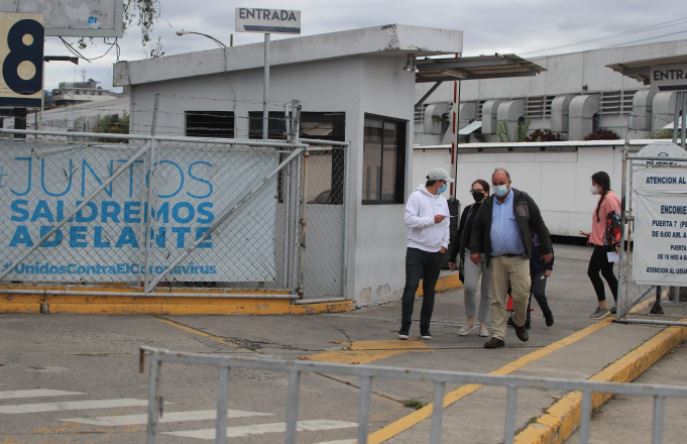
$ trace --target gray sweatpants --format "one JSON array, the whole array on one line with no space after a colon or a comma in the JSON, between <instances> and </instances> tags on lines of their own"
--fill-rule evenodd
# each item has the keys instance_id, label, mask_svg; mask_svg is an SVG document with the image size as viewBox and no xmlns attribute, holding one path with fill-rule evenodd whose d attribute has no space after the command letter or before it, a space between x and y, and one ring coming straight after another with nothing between
<instances>
[{"instance_id":1,"label":"gray sweatpants","mask_svg":"<svg viewBox=\"0 0 687 444\"><path fill-rule=\"evenodd\" d=\"M488 324L490 321L490 302L489 291L490 281L489 270L486 266L484 257L481 258L480 265L475 265L470 259L470 251L466 250L464 261L464 298L466 315L469 317L475 316L476 306L477 288L481 278L480 300L478 321Z\"/></svg>"}]
</instances>

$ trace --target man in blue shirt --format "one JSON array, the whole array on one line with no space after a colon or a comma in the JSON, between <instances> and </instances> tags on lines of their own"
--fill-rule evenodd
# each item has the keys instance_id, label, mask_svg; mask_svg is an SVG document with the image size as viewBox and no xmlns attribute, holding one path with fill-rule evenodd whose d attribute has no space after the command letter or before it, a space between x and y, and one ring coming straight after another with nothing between
<instances>
[{"instance_id":1,"label":"man in blue shirt","mask_svg":"<svg viewBox=\"0 0 687 444\"><path fill-rule=\"evenodd\" d=\"M505 168L497 168L492 175L493 194L485 201L475 219L471 239L471 261L478 265L481 255L485 255L491 278L491 294L492 337L485 344L486 348L504 347L507 321L506 302L509 286L512 293L514 310L513 319L517 337L524 342L530 338L525 327L531 282L529 264L529 260L532 250L532 237L534 233L539 235L542 257L545 262L550 261L553 255L549 232L541 216L540 210L534 201L527 193L512 188L510 174Z\"/></svg>"}]
</instances>

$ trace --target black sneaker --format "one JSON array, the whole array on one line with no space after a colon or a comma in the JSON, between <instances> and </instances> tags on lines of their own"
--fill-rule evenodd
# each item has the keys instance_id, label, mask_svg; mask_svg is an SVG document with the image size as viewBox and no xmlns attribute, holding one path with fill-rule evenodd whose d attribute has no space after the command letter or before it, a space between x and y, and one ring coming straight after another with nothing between
<instances>
[{"instance_id":1,"label":"black sneaker","mask_svg":"<svg viewBox=\"0 0 687 444\"><path fill-rule=\"evenodd\" d=\"M505 346L505 342L501 339L495 337L491 337L484 345L485 348L490 349L498 348L503 347Z\"/></svg>"},{"instance_id":2,"label":"black sneaker","mask_svg":"<svg viewBox=\"0 0 687 444\"><path fill-rule=\"evenodd\" d=\"M547 327L551 327L554 323L554 319L553 314L551 310L548 310L543 313L544 315L545 320L546 324Z\"/></svg>"},{"instance_id":3,"label":"black sneaker","mask_svg":"<svg viewBox=\"0 0 687 444\"><path fill-rule=\"evenodd\" d=\"M409 332L410 331L401 329L398 333L398 339L402 340L406 340L409 339Z\"/></svg>"},{"instance_id":4,"label":"black sneaker","mask_svg":"<svg viewBox=\"0 0 687 444\"><path fill-rule=\"evenodd\" d=\"M519 326L515 325L515 331L516 335L520 340L524 342L528 341L529 337L526 326L524 324L523 326Z\"/></svg>"},{"instance_id":5,"label":"black sneaker","mask_svg":"<svg viewBox=\"0 0 687 444\"><path fill-rule=\"evenodd\" d=\"M431 340L432 338L432 336L429 331L425 331L420 333L420 338L424 340Z\"/></svg>"}]
</instances>

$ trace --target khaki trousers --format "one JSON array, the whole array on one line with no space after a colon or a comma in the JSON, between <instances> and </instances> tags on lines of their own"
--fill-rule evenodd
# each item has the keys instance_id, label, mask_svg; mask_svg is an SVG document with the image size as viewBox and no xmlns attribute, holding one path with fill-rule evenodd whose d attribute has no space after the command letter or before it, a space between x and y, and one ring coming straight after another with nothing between
<instances>
[{"instance_id":1,"label":"khaki trousers","mask_svg":"<svg viewBox=\"0 0 687 444\"><path fill-rule=\"evenodd\" d=\"M525 326L531 283L529 258L520 256L514 257L498 256L490 259L491 286L490 290L492 325L492 336L505 341L508 315L506 308L509 284L513 300L513 307L514 311L513 318L514 323L519 326Z\"/></svg>"}]
</instances>

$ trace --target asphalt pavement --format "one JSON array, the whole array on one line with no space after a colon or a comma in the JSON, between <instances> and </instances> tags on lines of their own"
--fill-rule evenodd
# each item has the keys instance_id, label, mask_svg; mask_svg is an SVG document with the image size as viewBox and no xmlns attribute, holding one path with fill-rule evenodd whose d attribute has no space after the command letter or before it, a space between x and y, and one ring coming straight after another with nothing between
<instances>
[{"instance_id":1,"label":"asphalt pavement","mask_svg":"<svg viewBox=\"0 0 687 444\"><path fill-rule=\"evenodd\" d=\"M510 328L504 349L484 350L485 339L476 335L460 337L456 334L464 320L463 289L438 294L432 326L433 341L419 341L416 321L409 342L395 339L400 323L400 302L366 308L347 313L292 316L196 316L0 315L0 444L71 443L124 443L145 442L145 419L148 378L139 372L139 346L144 345L194 353L290 359L428 369L584 379L591 377L661 332L665 327L615 324L608 319L596 322L588 317L595 307L595 299L585 271L590 250L582 247L557 246L556 267L546 289L555 318L553 327L546 327L540 311L535 308L529 342L520 342ZM218 373L214 368L164 364L161 373L161 392L165 403L159 443L212 442ZM288 375L276 372L237 370L230 373L229 429L230 443L283 443ZM301 380L298 443L342 444L355 442L358 412L358 380L313 372ZM429 422L419 408L433 402L433 387L429 383L391 380L374 380L369 442L421 443L429 441ZM488 386L466 391L464 387L447 387L454 398L444 417L443 442L498 443L503 441L505 391ZM516 427L522 430L563 394L530 389L519 397ZM659 364L671 383L684 384L685 364L683 347ZM642 406L630 409L628 414L651 418L651 411ZM630 432L624 442L648 442L635 440ZM672 408L686 411L684 402ZM592 435L601 437L606 432L594 430ZM595 423L603 431L606 425Z\"/></svg>"}]
</instances>

